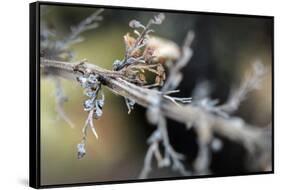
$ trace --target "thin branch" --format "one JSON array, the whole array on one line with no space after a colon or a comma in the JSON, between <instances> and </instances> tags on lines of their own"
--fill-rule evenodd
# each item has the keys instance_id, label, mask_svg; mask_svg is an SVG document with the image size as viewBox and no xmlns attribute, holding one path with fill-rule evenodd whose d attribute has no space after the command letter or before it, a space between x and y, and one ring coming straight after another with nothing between
<instances>
[{"instance_id":1,"label":"thin branch","mask_svg":"<svg viewBox=\"0 0 281 190\"><path fill-rule=\"evenodd\" d=\"M231 91L230 95L226 103L220 106L219 105L219 109L227 113L232 113L237 110L241 102L246 99L248 93L254 90L259 88L260 82L263 78L265 76L266 70L264 66L260 61L256 61L252 66L253 68L245 77L245 78L241 84L237 87L233 87Z\"/></svg>"},{"instance_id":2,"label":"thin branch","mask_svg":"<svg viewBox=\"0 0 281 190\"><path fill-rule=\"evenodd\" d=\"M194 32L193 31L189 31L187 35L184 43L182 49L182 55L178 61L174 64L170 64L169 69L169 76L164 85L162 89L162 93L163 92L170 90L174 90L179 84L182 79L182 73L179 71L188 64L193 54L193 52L190 46L195 36Z\"/></svg>"},{"instance_id":3,"label":"thin branch","mask_svg":"<svg viewBox=\"0 0 281 190\"><path fill-rule=\"evenodd\" d=\"M53 77L53 78L55 85L55 94L56 106L56 110L59 116L72 128L74 128L74 124L73 123L70 119L65 112L63 106L64 108L64 104L68 99L66 95L65 95L62 88L60 79L56 77Z\"/></svg>"},{"instance_id":4,"label":"thin branch","mask_svg":"<svg viewBox=\"0 0 281 190\"><path fill-rule=\"evenodd\" d=\"M82 38L78 36L82 33L88 30L90 30L98 27L99 25L99 23L97 23L103 19L103 17L99 15L105 10L103 9L98 9L98 10L88 17L82 21L76 26L71 27L71 32L63 41L63 47L66 48L75 43L81 42Z\"/></svg>"},{"instance_id":5,"label":"thin branch","mask_svg":"<svg viewBox=\"0 0 281 190\"><path fill-rule=\"evenodd\" d=\"M41 56L47 58L63 60L70 60L74 57L74 52L68 48L75 44L83 41L83 38L79 35L84 32L98 27L99 25L99 21L101 21L103 17L102 18L101 13L105 10L103 9L98 9L98 10L83 20L75 26L71 26L71 32L63 38L58 38L56 33L55 31L50 29L44 21L41 22L40 45Z\"/></svg>"},{"instance_id":6,"label":"thin branch","mask_svg":"<svg viewBox=\"0 0 281 190\"><path fill-rule=\"evenodd\" d=\"M187 171L184 166L182 162L183 158L184 160L184 155L181 154L175 151L171 145L169 139L167 129L166 118L160 115L158 119L157 129L156 129L148 139L149 147L146 154L143 168L139 176L140 180L141 179L147 178L151 170L152 160L154 155L156 159L158 164L159 168L171 166L171 164L174 170L179 172L183 175L189 175L192 173L188 171ZM165 156L163 158L159 149L159 144L163 144ZM156 115L152 115L152 117L157 117ZM160 113L156 113L154 114L158 114ZM150 114L152 114L151 111Z\"/></svg>"},{"instance_id":7,"label":"thin branch","mask_svg":"<svg viewBox=\"0 0 281 190\"><path fill-rule=\"evenodd\" d=\"M144 166L139 176L139 179L143 179L147 178L149 173L150 173L151 169L151 165L153 157L153 156L156 152L156 151L158 148L157 142L154 142L154 143L150 145L148 149L145 157Z\"/></svg>"}]
</instances>

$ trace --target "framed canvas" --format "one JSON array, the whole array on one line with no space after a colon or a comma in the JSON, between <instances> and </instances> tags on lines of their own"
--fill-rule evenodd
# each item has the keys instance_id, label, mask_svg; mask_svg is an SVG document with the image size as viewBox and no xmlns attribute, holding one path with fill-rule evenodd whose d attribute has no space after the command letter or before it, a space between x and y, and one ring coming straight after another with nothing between
<instances>
[{"instance_id":1,"label":"framed canvas","mask_svg":"<svg viewBox=\"0 0 281 190\"><path fill-rule=\"evenodd\" d=\"M30 3L30 186L36 188L136 182L261 174L274 173L273 149L274 126L273 119L273 76L274 18L270 16L247 15L140 8L46 2Z\"/></svg>"}]
</instances>

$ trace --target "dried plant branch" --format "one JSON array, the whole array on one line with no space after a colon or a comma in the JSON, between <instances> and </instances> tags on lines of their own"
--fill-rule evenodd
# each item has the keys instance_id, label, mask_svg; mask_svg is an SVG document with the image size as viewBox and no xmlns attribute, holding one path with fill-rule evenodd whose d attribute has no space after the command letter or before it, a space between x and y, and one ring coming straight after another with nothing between
<instances>
[{"instance_id":1,"label":"dried plant branch","mask_svg":"<svg viewBox=\"0 0 281 190\"><path fill-rule=\"evenodd\" d=\"M72 63L68 61L61 61L60 56L62 52L69 52L68 47L72 44L80 41L79 34L83 31L97 27L97 21L101 20L100 14L103 10L101 9L73 28L70 36L58 42L61 48L55 50L49 47L50 52L54 51L52 59L42 56L40 65L43 70L53 76L61 77L78 81L81 85L87 98L84 103L84 110L89 113L84 125L82 142L77 145L78 159L82 158L86 153L86 144L88 127L92 130L93 134L98 137L93 121L101 116L104 103L104 96L101 90L103 85L114 93L124 97L129 114L136 103L147 108L147 118L149 122L157 126L147 142L149 146L145 157L143 169L139 177L147 178L152 168L152 159L156 159L158 167L171 167L183 175L202 174L210 174L210 154L212 150L218 149L222 146L220 140L213 136L216 134L240 144L247 150L249 157L257 154L261 158L253 166L258 167L268 160L268 149L271 148L270 132L248 124L240 118L231 116L250 91L258 87L265 70L261 64L254 64L254 72L246 77L239 87L234 88L227 102L218 106L218 101L211 99L207 88L204 96L191 102L192 98L170 96L178 92L177 88L183 77L180 70L188 64L192 56L193 52L190 46L194 38L194 32L189 32L180 51L177 45L164 40L152 39L149 35L153 30L149 28L154 24L161 24L165 18L164 14L157 15L145 25L136 20L132 20L128 25L134 29L135 38L128 34L124 36L125 48L125 55L123 60L115 60L113 64L113 70L107 70L84 60L77 63ZM166 122L166 117L185 124L187 130L193 126L197 134L198 152L196 159L188 171L184 166L184 156L176 151L170 143ZM173 52L174 56L159 55L160 50L163 46L168 47L169 52ZM154 83L149 84L146 79L145 71L155 75ZM51 36L52 32L44 32L45 37ZM166 74L164 64L168 69L168 78ZM158 147L163 146L163 151ZM49 44L44 41L43 45ZM59 103L64 101L58 99ZM260 141L261 137L265 141Z\"/></svg>"},{"instance_id":2,"label":"dried plant branch","mask_svg":"<svg viewBox=\"0 0 281 190\"><path fill-rule=\"evenodd\" d=\"M88 128L90 128L96 138L98 139L98 135L93 122L94 118L97 119L101 117L103 112L102 113L102 109L104 104L104 95L102 91L101 90L101 84L99 80L97 75L90 73L88 73L86 69L81 76L77 77L78 82L79 82L84 89L84 93L88 98L88 99L84 101L84 111L85 111L89 112L84 126L82 131L83 131L84 136L81 144L85 144L87 139L87 132ZM86 153L81 154L78 148L78 158L82 158ZM98 97L101 92L101 98L98 98Z\"/></svg>"},{"instance_id":3,"label":"dried plant branch","mask_svg":"<svg viewBox=\"0 0 281 190\"><path fill-rule=\"evenodd\" d=\"M69 35L62 39L56 39L56 32L48 28L46 23L44 22L41 23L41 31L40 36L41 40L40 42L41 56L44 57L51 58L57 60L65 60L70 61L73 57L74 52L69 49L73 44L83 41L83 39L80 35L84 32L98 27L99 23L103 18L99 15L105 10L103 9L98 9L98 10L75 26L71 26L71 31ZM64 121L68 123L70 127L74 128L74 125L70 119L65 112L63 108L64 103L67 101L67 97L64 94L59 79L55 77L52 77L54 80L56 92L56 110L59 115ZM49 75L53 76L53 70L45 69L43 73L45 75Z\"/></svg>"},{"instance_id":4,"label":"dried plant branch","mask_svg":"<svg viewBox=\"0 0 281 190\"><path fill-rule=\"evenodd\" d=\"M113 64L113 70L118 71L123 71L124 75L131 79L135 80L135 83L141 86L145 86L147 88L151 88L159 86L162 86L165 79L165 74L164 67L159 63L152 63L152 59L156 56L153 56L155 50L156 49L148 46L148 42L150 39L150 35L148 35L154 31L149 28L153 25L158 25L162 23L165 18L164 14L160 13L153 18L149 20L145 27L140 21L134 20L130 21L129 26L134 29L134 33L137 37L131 37L129 33L124 36L125 48L125 55L123 60L115 60ZM147 84L146 76L145 75L145 71L151 72L156 75L155 79L155 83L151 84ZM125 101L128 108L128 112L129 114L134 107L135 102L130 99L126 98L125 97Z\"/></svg>"},{"instance_id":5,"label":"dried plant branch","mask_svg":"<svg viewBox=\"0 0 281 190\"><path fill-rule=\"evenodd\" d=\"M113 71L103 69L96 65L86 62L85 61L84 66L90 72L97 75L100 79L101 83L113 92L119 95L133 100L140 105L148 108L161 99L162 101L159 108L161 113L165 116L174 120L190 125L199 126L201 125L200 121L206 121L206 122L213 132L240 144L246 148L250 152L258 151L263 152L264 146L260 143L260 139L263 135L263 130L245 123L241 118L231 117L227 119L213 114L200 107L197 107L192 105L178 106L162 98L162 96L157 90L143 88L129 82L121 78L120 77L120 73ZM41 68L45 68L47 67L56 71L58 71L54 73L61 77L75 80L80 75L74 71L77 63L73 63L58 61L43 59L41 59ZM265 141L269 141L271 140L265 137Z\"/></svg>"}]
</instances>

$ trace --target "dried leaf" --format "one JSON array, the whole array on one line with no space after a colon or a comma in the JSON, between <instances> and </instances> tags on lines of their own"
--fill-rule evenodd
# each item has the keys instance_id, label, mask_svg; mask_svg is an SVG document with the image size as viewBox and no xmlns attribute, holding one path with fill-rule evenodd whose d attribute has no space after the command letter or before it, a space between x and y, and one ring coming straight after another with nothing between
<instances>
[{"instance_id":1,"label":"dried leaf","mask_svg":"<svg viewBox=\"0 0 281 190\"><path fill-rule=\"evenodd\" d=\"M160 84L161 82L161 77L160 76L156 76L155 79L155 84Z\"/></svg>"},{"instance_id":2,"label":"dried leaf","mask_svg":"<svg viewBox=\"0 0 281 190\"><path fill-rule=\"evenodd\" d=\"M154 64L155 63L164 63L169 60L173 60L172 61L179 59L180 55L181 57L181 52L179 47L178 46L178 45L171 41L163 38L157 37L153 36L155 37L150 37L147 43L146 48L148 52L149 49L153 49L153 53L152 55Z\"/></svg>"},{"instance_id":3,"label":"dried leaf","mask_svg":"<svg viewBox=\"0 0 281 190\"><path fill-rule=\"evenodd\" d=\"M155 47L150 46L146 46L146 47L143 54L144 58L145 61L150 62L152 60L155 49Z\"/></svg>"},{"instance_id":4,"label":"dried leaf","mask_svg":"<svg viewBox=\"0 0 281 190\"><path fill-rule=\"evenodd\" d=\"M136 40L134 37L130 36L130 34L128 33L122 38L124 38L124 42L126 47L126 50L128 50L132 48L133 48L134 44L135 46ZM135 49L131 52L130 53L128 56L133 57L139 57L141 56L141 52L140 48L142 47L139 47Z\"/></svg>"},{"instance_id":5,"label":"dried leaf","mask_svg":"<svg viewBox=\"0 0 281 190\"><path fill-rule=\"evenodd\" d=\"M132 38L128 32L125 36L124 34L124 38L123 36L126 47L130 48L135 44L136 40L133 36Z\"/></svg>"}]
</instances>

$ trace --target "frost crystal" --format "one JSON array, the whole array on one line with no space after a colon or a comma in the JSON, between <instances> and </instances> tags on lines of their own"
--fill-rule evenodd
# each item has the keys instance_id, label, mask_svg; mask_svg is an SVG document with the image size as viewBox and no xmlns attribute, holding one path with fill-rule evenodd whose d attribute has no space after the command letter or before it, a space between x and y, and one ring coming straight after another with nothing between
<instances>
[{"instance_id":1,"label":"frost crystal","mask_svg":"<svg viewBox=\"0 0 281 190\"><path fill-rule=\"evenodd\" d=\"M89 99L85 101L84 104L84 109L85 111L89 111L93 109L94 107L94 101L91 99Z\"/></svg>"},{"instance_id":2,"label":"frost crystal","mask_svg":"<svg viewBox=\"0 0 281 190\"><path fill-rule=\"evenodd\" d=\"M82 87L86 89L88 88L92 88L96 89L100 84L100 83L96 75L92 74L87 75L89 76L82 75L84 76L79 76L77 79L79 83L80 83Z\"/></svg>"},{"instance_id":3,"label":"frost crystal","mask_svg":"<svg viewBox=\"0 0 281 190\"><path fill-rule=\"evenodd\" d=\"M84 76L79 76L77 79L80 83L83 88L87 88L88 87L87 78Z\"/></svg>"},{"instance_id":4,"label":"frost crystal","mask_svg":"<svg viewBox=\"0 0 281 190\"><path fill-rule=\"evenodd\" d=\"M116 70L114 71L120 70L121 67L123 63L121 63L123 62L119 60L115 60L113 64L113 70Z\"/></svg>"},{"instance_id":5,"label":"frost crystal","mask_svg":"<svg viewBox=\"0 0 281 190\"><path fill-rule=\"evenodd\" d=\"M88 78L88 83L91 85L95 85L99 82L96 75L92 74L90 74Z\"/></svg>"},{"instance_id":6,"label":"frost crystal","mask_svg":"<svg viewBox=\"0 0 281 190\"><path fill-rule=\"evenodd\" d=\"M96 119L97 118L101 117L102 113L103 113L101 109L98 107L96 107L95 114Z\"/></svg>"},{"instance_id":7,"label":"frost crystal","mask_svg":"<svg viewBox=\"0 0 281 190\"><path fill-rule=\"evenodd\" d=\"M77 153L78 159L80 159L84 157L86 153L85 146L85 144L83 143L79 143L77 146Z\"/></svg>"},{"instance_id":8,"label":"frost crystal","mask_svg":"<svg viewBox=\"0 0 281 190\"><path fill-rule=\"evenodd\" d=\"M93 97L96 96L96 92L91 89L87 88L84 90L84 94L89 97Z\"/></svg>"},{"instance_id":9,"label":"frost crystal","mask_svg":"<svg viewBox=\"0 0 281 190\"><path fill-rule=\"evenodd\" d=\"M77 80L81 85L84 89L84 94L89 98L84 101L83 107L84 105L84 110L88 112L88 117L86 120L83 130L82 130L84 135L83 138L83 143L77 145L78 153L78 159L81 159L86 153L85 147L85 143L87 138L87 129L90 128L96 137L97 138L99 137L98 136L93 123L93 119L97 119L101 117L103 112L102 113L102 108L104 104L104 96L102 92L101 91L101 96L99 99L99 93L101 89L101 83L99 80L98 75L96 75L92 73L86 73L81 76L77 77Z\"/></svg>"}]
</instances>

